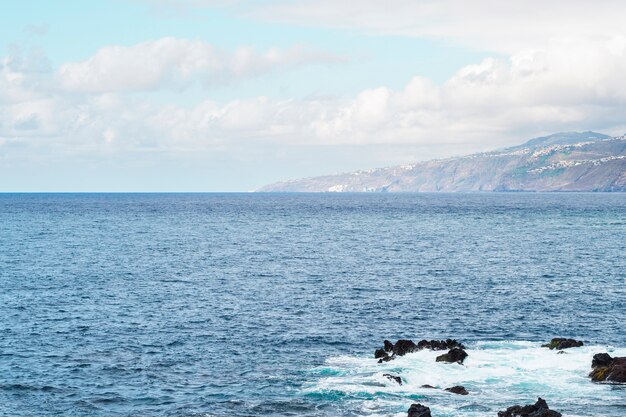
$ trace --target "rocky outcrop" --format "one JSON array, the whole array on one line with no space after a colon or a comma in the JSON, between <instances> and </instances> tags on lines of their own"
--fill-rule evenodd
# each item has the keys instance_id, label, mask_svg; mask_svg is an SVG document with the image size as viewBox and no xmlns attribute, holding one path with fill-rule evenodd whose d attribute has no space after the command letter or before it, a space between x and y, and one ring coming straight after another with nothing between
<instances>
[{"instance_id":1,"label":"rocky outcrop","mask_svg":"<svg viewBox=\"0 0 626 417\"><path fill-rule=\"evenodd\" d=\"M392 351L394 355L399 356L403 356L408 353L411 353L418 350L418 346L411 340L399 339L393 346Z\"/></svg>"},{"instance_id":2,"label":"rocky outcrop","mask_svg":"<svg viewBox=\"0 0 626 417\"><path fill-rule=\"evenodd\" d=\"M431 413L429 408L420 404L412 404L409 409L408 412L408 417L432 417Z\"/></svg>"},{"instance_id":3,"label":"rocky outcrop","mask_svg":"<svg viewBox=\"0 0 626 417\"><path fill-rule=\"evenodd\" d=\"M469 394L465 387L461 386L452 386L454 387L446 388L445 391L460 395L467 395Z\"/></svg>"},{"instance_id":4,"label":"rocky outcrop","mask_svg":"<svg viewBox=\"0 0 626 417\"><path fill-rule=\"evenodd\" d=\"M578 341L573 339L563 338L553 338L550 343L542 345L542 347L546 347L552 350L557 349L555 350L560 350L577 347L581 347L585 344L581 341Z\"/></svg>"},{"instance_id":5,"label":"rocky outcrop","mask_svg":"<svg viewBox=\"0 0 626 417\"><path fill-rule=\"evenodd\" d=\"M626 357L617 357L613 358L607 353L595 354L592 361L592 370L589 375L593 381L598 382L626 383Z\"/></svg>"},{"instance_id":6,"label":"rocky outcrop","mask_svg":"<svg viewBox=\"0 0 626 417\"><path fill-rule=\"evenodd\" d=\"M427 349L435 351L440 350L447 350L455 348L460 348L464 349L466 347L455 339L447 339L445 340L421 340L417 345L419 349Z\"/></svg>"},{"instance_id":7,"label":"rocky outcrop","mask_svg":"<svg viewBox=\"0 0 626 417\"><path fill-rule=\"evenodd\" d=\"M452 363L456 362L457 363L462 364L468 355L463 349L459 348L453 348L448 353L438 356L436 359L437 362L445 362Z\"/></svg>"},{"instance_id":8,"label":"rocky outcrop","mask_svg":"<svg viewBox=\"0 0 626 417\"><path fill-rule=\"evenodd\" d=\"M384 340L383 344L384 344L383 350L386 352L392 352L393 350L394 345L388 340Z\"/></svg>"},{"instance_id":9,"label":"rocky outcrop","mask_svg":"<svg viewBox=\"0 0 626 417\"><path fill-rule=\"evenodd\" d=\"M614 359L607 353L606 353L595 354L592 360L592 368L594 369L600 367L608 367Z\"/></svg>"},{"instance_id":10,"label":"rocky outcrop","mask_svg":"<svg viewBox=\"0 0 626 417\"><path fill-rule=\"evenodd\" d=\"M454 339L438 340L420 340L417 344L411 340L407 339L400 339L394 344L388 340L384 340L382 349L376 349L374 356L380 363L389 361L393 359L397 356L403 356L407 354L425 349L432 350L443 350L457 348L463 349L464 347L461 343Z\"/></svg>"},{"instance_id":11,"label":"rocky outcrop","mask_svg":"<svg viewBox=\"0 0 626 417\"><path fill-rule=\"evenodd\" d=\"M402 385L402 380L400 376L398 376L390 374L384 374L382 375L392 381L394 381L400 385Z\"/></svg>"},{"instance_id":12,"label":"rocky outcrop","mask_svg":"<svg viewBox=\"0 0 626 417\"><path fill-rule=\"evenodd\" d=\"M561 413L553 410L550 410L545 400L539 398L537 402L533 405L521 406L517 405L507 408L507 410L498 412L498 417L562 417Z\"/></svg>"}]
</instances>

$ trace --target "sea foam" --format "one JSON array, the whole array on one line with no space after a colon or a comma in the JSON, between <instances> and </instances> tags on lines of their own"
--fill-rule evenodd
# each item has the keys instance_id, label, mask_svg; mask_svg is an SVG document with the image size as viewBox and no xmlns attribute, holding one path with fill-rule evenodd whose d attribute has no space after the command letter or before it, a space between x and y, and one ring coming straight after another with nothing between
<instances>
[{"instance_id":1,"label":"sea foam","mask_svg":"<svg viewBox=\"0 0 626 417\"><path fill-rule=\"evenodd\" d=\"M341 356L329 358L324 366L313 370L316 377L303 388L303 395L326 396L345 403L346 408L354 409L358 402L362 415L381 416L406 416L406 410L412 402L420 402L429 406L434 416L445 417L461 416L472 417L494 416L498 411L515 404L533 404L539 396L546 399L551 408L559 411L568 416L602 415L601 409L611 409L615 414L615 407L626 407L626 387L591 382L588 375L593 354L607 352L614 356L626 356L626 348L596 345L557 351L542 348L540 343L519 341L515 342L477 342L468 346L469 356L463 364L449 364L434 361L441 352L424 350L399 357L392 361L380 364L372 357ZM470 393L466 396L456 395L442 390L455 385L463 385ZM401 376L403 382L402 386L385 377L385 373ZM438 388L421 388L424 384Z\"/></svg>"}]
</instances>

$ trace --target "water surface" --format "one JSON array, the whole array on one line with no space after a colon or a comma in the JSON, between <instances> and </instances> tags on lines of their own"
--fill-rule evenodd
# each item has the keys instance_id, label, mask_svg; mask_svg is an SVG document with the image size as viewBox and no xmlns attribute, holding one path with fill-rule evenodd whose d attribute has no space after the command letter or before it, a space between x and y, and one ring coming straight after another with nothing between
<instances>
[{"instance_id":1,"label":"water surface","mask_svg":"<svg viewBox=\"0 0 626 417\"><path fill-rule=\"evenodd\" d=\"M532 403L540 395L566 416L626 416L626 391L621 387L593 384L586 378L592 354L603 350L626 355L626 194L491 194L1 194L0 202L0 416L403 416L413 401L430 405L434 416L495 416L497 411L517 402ZM384 339L401 339L456 337L470 347L466 366L435 364L431 352L420 352L380 366L371 355ZM538 346L555 335L584 339L586 347L558 356ZM471 393L467 398L418 388L425 383L442 387L463 383ZM390 371L402 376L406 383L400 388L381 376Z\"/></svg>"}]
</instances>

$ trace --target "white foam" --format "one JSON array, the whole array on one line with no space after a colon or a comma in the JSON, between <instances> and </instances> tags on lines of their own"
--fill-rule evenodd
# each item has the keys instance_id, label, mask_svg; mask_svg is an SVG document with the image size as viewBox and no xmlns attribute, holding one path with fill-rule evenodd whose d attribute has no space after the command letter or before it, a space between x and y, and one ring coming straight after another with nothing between
<instances>
[{"instance_id":1,"label":"white foam","mask_svg":"<svg viewBox=\"0 0 626 417\"><path fill-rule=\"evenodd\" d=\"M614 356L626 356L626 349L607 346L590 346L568 349L563 354L541 347L539 343L525 342L485 342L475 344L466 350L469 355L463 365L436 362L435 358L442 353L424 350L381 364L371 357L353 357L345 356L329 358L326 365L331 376L321 376L304 387L305 393L339 392L355 401L362 399L361 412L365 415L406 415L406 409L413 402L427 403L433 411L433 416L493 416L495 411L517 403L534 403L538 397L545 398L552 409L578 410L585 405L600 401L606 404L626 404L626 389L617 389L609 385L592 383L588 377L592 358L595 353L608 352ZM442 390L455 385L463 385L471 393L467 396L459 396ZM384 372L401 376L404 385L400 385L383 376ZM459 407L474 405L486 406L489 410L459 410ZM436 390L420 387L427 384L440 388ZM423 401L414 396L424 396Z\"/></svg>"}]
</instances>

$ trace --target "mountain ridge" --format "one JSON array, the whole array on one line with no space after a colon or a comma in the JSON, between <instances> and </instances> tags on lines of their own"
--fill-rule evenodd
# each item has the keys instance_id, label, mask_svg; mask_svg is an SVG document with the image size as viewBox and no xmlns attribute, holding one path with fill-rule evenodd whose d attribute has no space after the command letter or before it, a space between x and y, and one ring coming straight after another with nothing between
<instances>
[{"instance_id":1,"label":"mountain ridge","mask_svg":"<svg viewBox=\"0 0 626 417\"><path fill-rule=\"evenodd\" d=\"M559 132L549 135L531 139L522 144L506 148L504 149L518 149L528 147L532 147L556 145L560 145L573 144L588 141L607 139L611 138L611 136L596 132L590 131L580 132L571 131L567 132Z\"/></svg>"},{"instance_id":2,"label":"mountain ridge","mask_svg":"<svg viewBox=\"0 0 626 417\"><path fill-rule=\"evenodd\" d=\"M279 182L261 187L257 192L457 192L490 191L626 191L626 136L614 137L595 132L562 132L529 140L523 144L498 150L442 159L419 162L412 164L365 170Z\"/></svg>"}]
</instances>

